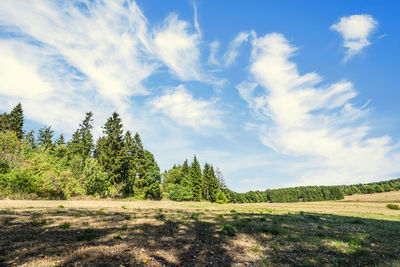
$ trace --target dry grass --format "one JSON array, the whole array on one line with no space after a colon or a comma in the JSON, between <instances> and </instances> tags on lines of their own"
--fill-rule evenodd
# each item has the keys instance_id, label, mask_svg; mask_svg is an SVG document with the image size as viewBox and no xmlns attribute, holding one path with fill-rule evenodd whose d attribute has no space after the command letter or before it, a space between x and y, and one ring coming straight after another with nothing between
<instances>
[{"instance_id":1,"label":"dry grass","mask_svg":"<svg viewBox=\"0 0 400 267\"><path fill-rule=\"evenodd\" d=\"M391 191L393 192L389 192L370 194L357 194L350 196L346 196L344 201L355 202L367 202L388 203L400 203L400 191Z\"/></svg>"},{"instance_id":2,"label":"dry grass","mask_svg":"<svg viewBox=\"0 0 400 267\"><path fill-rule=\"evenodd\" d=\"M307 203L218 205L209 203L156 201L121 201L105 200L91 201L87 200L71 201L27 201L1 200L0 205L0 265L31 266L242 266L288 266L292 265L323 266L375 265L392 266L400 265L398 258L400 251L400 212L386 208L385 203L355 202L325 202Z\"/></svg>"}]
</instances>

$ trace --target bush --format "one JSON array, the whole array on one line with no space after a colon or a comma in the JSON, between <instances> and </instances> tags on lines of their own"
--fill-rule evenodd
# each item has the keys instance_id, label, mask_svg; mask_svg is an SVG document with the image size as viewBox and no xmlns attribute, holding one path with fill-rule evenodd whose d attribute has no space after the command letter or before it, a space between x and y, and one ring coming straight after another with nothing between
<instances>
[{"instance_id":1,"label":"bush","mask_svg":"<svg viewBox=\"0 0 400 267\"><path fill-rule=\"evenodd\" d=\"M106 173L102 169L95 159L89 158L86 162L83 174L85 178L85 186L87 194L92 195L96 195L102 197L106 197L111 195L111 185L108 177Z\"/></svg>"},{"instance_id":2,"label":"bush","mask_svg":"<svg viewBox=\"0 0 400 267\"><path fill-rule=\"evenodd\" d=\"M189 201L193 199L193 195L190 187L177 184L179 185L174 185L170 190L169 195L168 193L168 198L172 200L179 201Z\"/></svg>"},{"instance_id":3,"label":"bush","mask_svg":"<svg viewBox=\"0 0 400 267\"><path fill-rule=\"evenodd\" d=\"M400 210L400 207L398 205L394 204L387 204L386 208L387 207L389 209L396 210Z\"/></svg>"},{"instance_id":4,"label":"bush","mask_svg":"<svg viewBox=\"0 0 400 267\"><path fill-rule=\"evenodd\" d=\"M228 199L223 192L219 192L218 194L217 192L216 199L216 203L221 204L226 204L228 201Z\"/></svg>"}]
</instances>

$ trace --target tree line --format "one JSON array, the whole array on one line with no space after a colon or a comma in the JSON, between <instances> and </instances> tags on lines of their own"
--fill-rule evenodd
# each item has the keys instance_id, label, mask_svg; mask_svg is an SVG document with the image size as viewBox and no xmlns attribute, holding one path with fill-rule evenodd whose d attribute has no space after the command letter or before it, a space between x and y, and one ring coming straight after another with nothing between
<instances>
[{"instance_id":1,"label":"tree line","mask_svg":"<svg viewBox=\"0 0 400 267\"><path fill-rule=\"evenodd\" d=\"M71 196L85 195L91 195L103 197L134 197L140 199L159 199L161 195L161 177L159 167L152 153L145 149L138 133L133 134L129 131L123 131L123 125L119 115L116 111L109 117L103 127L103 135L94 142L92 132L93 124L93 112L86 112L84 119L67 143L62 133L54 142L54 132L49 125L38 130L37 136L33 130L25 133L23 129L24 120L22 107L19 103L10 113L4 113L0 115L0 187L3 195L26 197L53 198L65 199Z\"/></svg>"},{"instance_id":2,"label":"tree line","mask_svg":"<svg viewBox=\"0 0 400 267\"><path fill-rule=\"evenodd\" d=\"M123 130L123 126L119 113L113 112L102 128L104 133L95 142L92 134L93 122L93 113L88 111L68 142L61 133L55 140L54 133L50 126L43 126L36 135L34 131L24 132L24 118L22 105L18 104L8 113L0 114L0 197L65 199L70 197L84 195L103 197L132 197L138 199L157 199L166 198L177 201L207 201L221 203L289 202L334 200L343 199L344 195L363 194L400 190L400 179L365 184L332 186L308 186L239 193L229 190L225 183L221 172L211 164L205 163L202 169L196 155L190 163L186 160L161 174L160 169L152 153L144 148L139 134Z\"/></svg>"}]
</instances>

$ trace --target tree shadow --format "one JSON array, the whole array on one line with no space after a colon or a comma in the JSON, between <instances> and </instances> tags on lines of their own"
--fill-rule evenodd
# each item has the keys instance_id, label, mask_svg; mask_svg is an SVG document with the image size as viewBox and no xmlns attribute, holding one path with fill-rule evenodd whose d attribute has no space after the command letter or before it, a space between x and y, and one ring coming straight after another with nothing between
<instances>
[{"instance_id":1,"label":"tree shadow","mask_svg":"<svg viewBox=\"0 0 400 267\"><path fill-rule=\"evenodd\" d=\"M328 214L302 213L280 215L268 214L242 213L184 212L176 210L160 211L153 210L116 212L81 209L45 209L47 210L0 211L0 265L20 265L33 262L53 263L58 266L243 266L250 265L267 266L271 265L308 266L368 266L375 265L392 266L400 263L398 259L400 254L400 222L333 215Z\"/></svg>"}]
</instances>

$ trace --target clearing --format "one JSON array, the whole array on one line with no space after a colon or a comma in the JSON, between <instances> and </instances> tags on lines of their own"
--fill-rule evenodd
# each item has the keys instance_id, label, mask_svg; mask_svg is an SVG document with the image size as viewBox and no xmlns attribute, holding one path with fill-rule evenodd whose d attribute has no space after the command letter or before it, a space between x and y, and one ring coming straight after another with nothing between
<instances>
[{"instance_id":1,"label":"clearing","mask_svg":"<svg viewBox=\"0 0 400 267\"><path fill-rule=\"evenodd\" d=\"M0 200L0 265L31 266L233 266L291 266L296 265L319 266L369 266L373 265L386 266L400 266L400 211L387 209L385 204L400 202L400 192L391 192L369 195L355 195L340 201L293 203L228 204L223 205L193 202L96 200L47 201L15 200Z\"/></svg>"}]
</instances>

